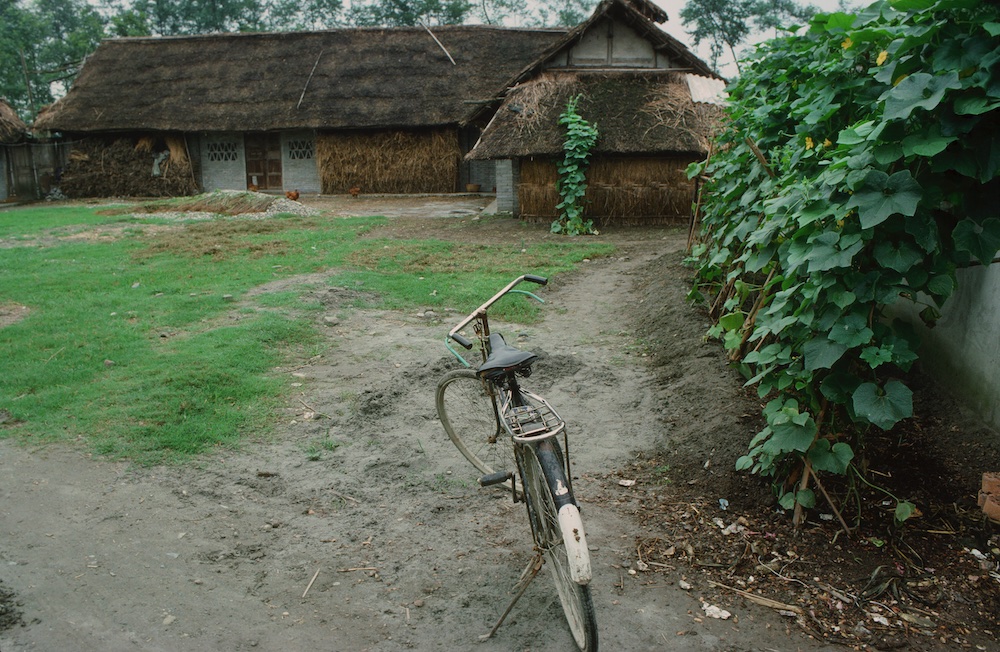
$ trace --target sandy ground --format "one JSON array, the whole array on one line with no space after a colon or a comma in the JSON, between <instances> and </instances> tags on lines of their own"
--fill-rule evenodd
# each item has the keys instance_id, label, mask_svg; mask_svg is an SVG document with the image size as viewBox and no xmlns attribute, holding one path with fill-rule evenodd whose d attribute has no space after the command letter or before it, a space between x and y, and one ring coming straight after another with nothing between
<instances>
[{"instance_id":1,"label":"sandy ground","mask_svg":"<svg viewBox=\"0 0 1000 652\"><path fill-rule=\"evenodd\" d=\"M330 347L322 355L275 371L288 382L288 400L276 438L177 467L139 468L89 457L85 443L35 450L0 439L0 594L19 614L20 623L0 632L0 651L28 651L449 650L568 650L574 648L549 577L544 568L493 640L477 643L502 611L531 551L524 509L501 490L477 488L474 471L448 442L434 411L435 382L454 365L441 340L458 315L369 311L345 307L343 288L308 289L327 306L321 324ZM688 287L677 265L656 265L664 257L679 261L686 235L681 228L608 234L619 247L614 257L586 263L579 273L557 277L542 292L547 301L544 321L536 325L494 324L494 329L518 334L521 347L543 354L529 385L549 398L569 422L576 492L581 501L594 565L593 594L603 650L830 650L774 611L745 602L725 621L705 615L705 585L690 586L683 566L657 573L637 572L636 539L658 535L656 526L621 507L619 475L645 452L666 446L680 428L692 447L723 426L739 437L752 435L754 424L742 424L739 386L715 346L700 342L706 323L682 301ZM682 335L686 352L674 383L657 380L631 310L649 297L651 285L677 304L674 336ZM474 215L486 200L457 205L453 218ZM524 232L504 234L502 228L490 237L523 239ZM712 409L696 412L689 407L707 398ZM733 459L713 459L713 463L731 469ZM649 276L664 269L675 270L675 276ZM430 221L406 228L433 229Z\"/></svg>"}]
</instances>

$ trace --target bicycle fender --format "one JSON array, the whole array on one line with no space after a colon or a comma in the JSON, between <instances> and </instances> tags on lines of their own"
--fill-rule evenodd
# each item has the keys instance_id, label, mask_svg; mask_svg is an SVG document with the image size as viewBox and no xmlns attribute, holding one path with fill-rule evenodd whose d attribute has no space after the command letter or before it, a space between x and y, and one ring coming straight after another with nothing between
<instances>
[{"instance_id":1,"label":"bicycle fender","mask_svg":"<svg viewBox=\"0 0 1000 652\"><path fill-rule=\"evenodd\" d=\"M579 510L574 504L566 504L559 509L558 516L570 567L571 576L574 582L581 585L587 585L592 577L592 573L587 543Z\"/></svg>"}]
</instances>

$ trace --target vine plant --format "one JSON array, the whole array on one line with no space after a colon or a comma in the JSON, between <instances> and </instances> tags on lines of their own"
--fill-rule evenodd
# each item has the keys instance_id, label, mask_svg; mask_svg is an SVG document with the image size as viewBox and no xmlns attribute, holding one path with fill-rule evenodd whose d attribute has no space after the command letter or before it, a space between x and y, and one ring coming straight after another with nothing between
<instances>
[{"instance_id":1,"label":"vine plant","mask_svg":"<svg viewBox=\"0 0 1000 652\"><path fill-rule=\"evenodd\" d=\"M874 3L859 14L820 14L804 29L761 46L740 79L731 87L727 121L710 160L690 167L689 176L704 175L701 239L692 252L698 271L693 297L713 297L710 312L715 322L709 334L718 337L763 400L766 427L754 437L736 467L772 478L781 507L801 512L817 503L813 486L825 495L821 472L862 478L859 466L866 432L872 427L887 430L912 414L912 396L904 375L917 358L918 335L898 316L905 303L914 304L921 318L931 326L956 285L958 268L992 262L1000 245L1000 177L1000 8L973 0L893 0ZM914 504L896 499L895 518L901 523L914 513Z\"/></svg>"},{"instance_id":2,"label":"vine plant","mask_svg":"<svg viewBox=\"0 0 1000 652\"><path fill-rule=\"evenodd\" d=\"M566 127L566 139L563 146L564 158L557 168L559 176L558 190L562 201L556 207L560 212L560 217L551 224L551 232L569 235L598 234L591 220L583 220L585 196L587 188L586 175L592 150L597 140L599 133L596 125L590 123L577 113L577 105L581 96L577 95L568 102L566 108L559 118L558 123Z\"/></svg>"}]
</instances>

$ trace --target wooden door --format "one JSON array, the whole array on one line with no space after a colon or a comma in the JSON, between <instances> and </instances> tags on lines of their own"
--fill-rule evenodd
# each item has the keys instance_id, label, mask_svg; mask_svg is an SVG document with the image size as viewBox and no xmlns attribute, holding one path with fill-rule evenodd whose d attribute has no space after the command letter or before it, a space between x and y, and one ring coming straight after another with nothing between
<instances>
[{"instance_id":1,"label":"wooden door","mask_svg":"<svg viewBox=\"0 0 1000 652\"><path fill-rule=\"evenodd\" d=\"M245 147L247 182L247 187L255 186L260 190L281 190L283 186L282 172L281 140L279 134L262 134L245 134Z\"/></svg>"}]
</instances>

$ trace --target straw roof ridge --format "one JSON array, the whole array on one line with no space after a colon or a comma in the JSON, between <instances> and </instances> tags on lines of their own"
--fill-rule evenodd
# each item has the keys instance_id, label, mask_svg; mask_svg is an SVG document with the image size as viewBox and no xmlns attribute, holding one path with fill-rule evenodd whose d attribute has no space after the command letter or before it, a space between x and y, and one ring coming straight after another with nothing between
<instances>
[{"instance_id":1,"label":"straw roof ridge","mask_svg":"<svg viewBox=\"0 0 1000 652\"><path fill-rule=\"evenodd\" d=\"M427 28L357 28L309 32L229 34L158 38L141 37L104 40L88 58L69 93L37 116L35 128L71 132L119 132L141 130L186 131L263 131L285 129L366 129L409 128L463 124L517 72L565 34L567 30L498 28L493 26L442 26Z\"/></svg>"}]
</instances>

